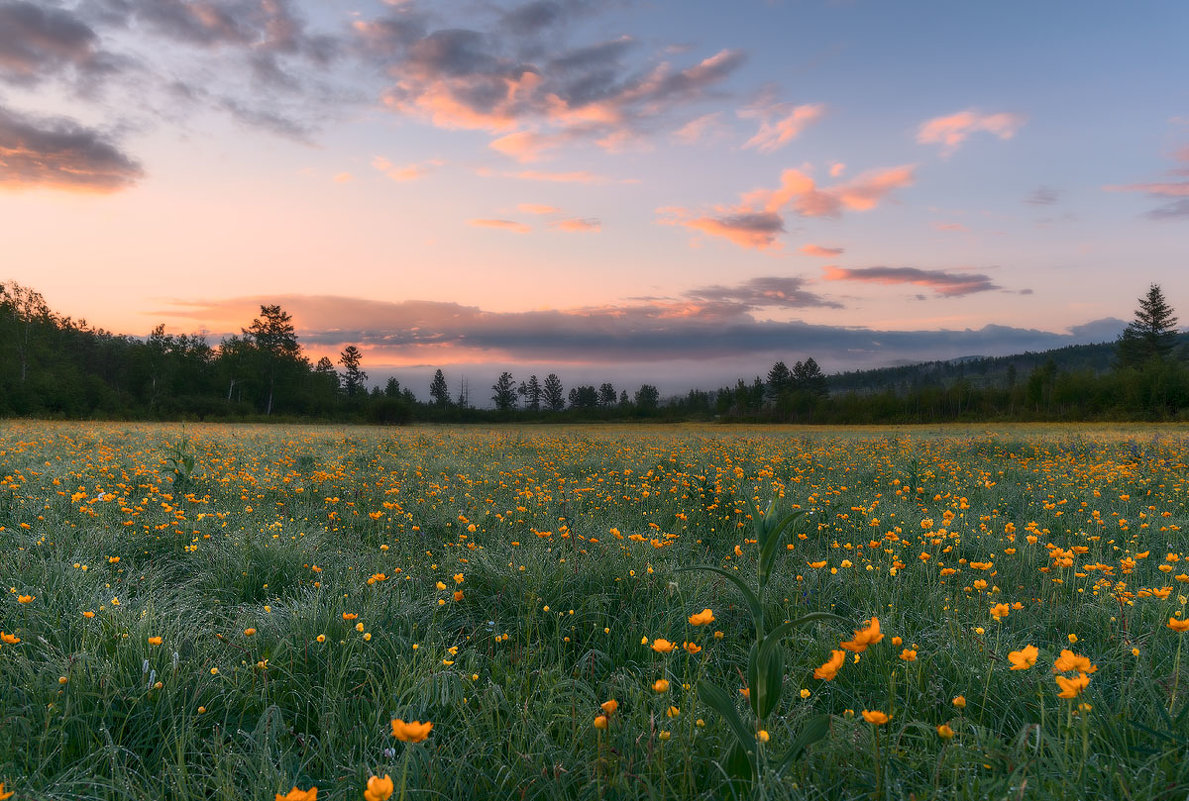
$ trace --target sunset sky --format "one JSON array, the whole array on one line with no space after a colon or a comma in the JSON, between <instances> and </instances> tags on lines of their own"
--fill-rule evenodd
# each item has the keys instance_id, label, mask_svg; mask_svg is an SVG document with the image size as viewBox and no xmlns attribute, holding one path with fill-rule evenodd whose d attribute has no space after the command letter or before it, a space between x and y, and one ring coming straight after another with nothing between
<instances>
[{"instance_id":1,"label":"sunset sky","mask_svg":"<svg viewBox=\"0 0 1189 801\"><path fill-rule=\"evenodd\" d=\"M213 342L248 325L263 303L279 303L294 316L302 343L314 358L357 343L374 381L394 374L423 396L434 367L483 391L501 371L560 375L567 382L657 383L666 393L717 386L813 355L827 372L965 355L996 355L1114 338L1153 281L1189 322L1189 4L1176 2L878 2L874 0L684 0L669 2L377 0L0 0L0 278L35 288L55 310L115 332L142 336L159 322L175 333L205 331Z\"/></svg>"}]
</instances>

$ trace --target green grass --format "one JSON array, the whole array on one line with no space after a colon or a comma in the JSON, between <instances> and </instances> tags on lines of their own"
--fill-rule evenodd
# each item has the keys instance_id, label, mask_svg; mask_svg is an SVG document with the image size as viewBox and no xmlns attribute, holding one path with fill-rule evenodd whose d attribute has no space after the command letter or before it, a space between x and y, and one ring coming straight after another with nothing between
<instances>
[{"instance_id":1,"label":"green grass","mask_svg":"<svg viewBox=\"0 0 1189 801\"><path fill-rule=\"evenodd\" d=\"M813 715L830 714L830 734L782 774L763 782L769 798L1184 798L1189 789L1189 678L1178 662L1182 636L1166 627L1189 591L1186 435L1179 427L1047 427L787 430L701 427L446 428L380 429L5 423L0 435L0 628L21 642L0 646L0 781L20 799L261 799L316 784L320 799L360 799L369 776L389 774L397 784L408 754L406 791L411 798L722 798L745 792L721 766L733 735L692 689L703 678L735 693L744 683L752 622L728 581L680 568L713 563L755 580L751 516L770 501L812 510L807 536L778 558L767 592L775 622L815 611L833 612L851 623L799 629L786 643L784 701L769 724L770 748L781 750ZM873 615L886 636L826 683L812 672ZM1058 697L1051 664L1066 647L1097 665L1085 694L1071 703ZM168 447L185 437L196 462L189 482L175 494ZM435 723L424 744L400 743L388 723L394 717ZM659 655L640 642L660 637L702 645L702 653ZM1029 643L1041 649L1035 668L1011 672L1006 654ZM605 732L592 727L603 700L620 702ZM711 627L692 627L686 619L707 606L715 611ZM1081 551L1067 568L1055 564L1049 547ZM861 718L864 708L893 714L878 730ZM1021 605L998 623L988 611L1000 602ZM957 732L948 743L936 734L941 723ZM651 690L658 677L671 681L664 695Z\"/></svg>"}]
</instances>

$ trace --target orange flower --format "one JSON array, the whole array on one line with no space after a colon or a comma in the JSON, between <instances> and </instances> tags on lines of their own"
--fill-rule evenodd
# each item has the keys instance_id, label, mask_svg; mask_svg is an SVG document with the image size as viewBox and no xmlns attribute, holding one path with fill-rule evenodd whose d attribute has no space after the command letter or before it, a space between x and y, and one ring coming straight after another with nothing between
<instances>
[{"instance_id":1,"label":"orange flower","mask_svg":"<svg viewBox=\"0 0 1189 801\"><path fill-rule=\"evenodd\" d=\"M853 639L849 641L845 641L839 644L843 648L858 653L864 652L868 646L880 642L884 636L880 631L879 621L876 617L872 617L867 628L860 630L855 630Z\"/></svg>"},{"instance_id":2,"label":"orange flower","mask_svg":"<svg viewBox=\"0 0 1189 801\"><path fill-rule=\"evenodd\" d=\"M1077 655L1068 649L1063 649L1058 658L1054 663L1053 673L1078 671L1084 673L1092 673L1096 671L1097 667L1091 664L1090 660L1084 656Z\"/></svg>"},{"instance_id":3,"label":"orange flower","mask_svg":"<svg viewBox=\"0 0 1189 801\"><path fill-rule=\"evenodd\" d=\"M5 633L4 631L0 630L0 641L7 644L14 645L20 643L21 639L17 635Z\"/></svg>"},{"instance_id":4,"label":"orange flower","mask_svg":"<svg viewBox=\"0 0 1189 801\"><path fill-rule=\"evenodd\" d=\"M342 619L345 621L355 620L358 616L356 613L351 613L343 612L342 615Z\"/></svg>"},{"instance_id":5,"label":"orange flower","mask_svg":"<svg viewBox=\"0 0 1189 801\"><path fill-rule=\"evenodd\" d=\"M655 639L650 647L657 653L666 654L670 653L677 647L676 644L662 638Z\"/></svg>"},{"instance_id":6,"label":"orange flower","mask_svg":"<svg viewBox=\"0 0 1189 801\"><path fill-rule=\"evenodd\" d=\"M1058 695L1058 697L1070 699L1078 697L1081 693L1088 685L1090 678L1085 672L1079 672L1077 676L1071 679L1059 675L1054 677L1056 682L1062 690Z\"/></svg>"},{"instance_id":7,"label":"orange flower","mask_svg":"<svg viewBox=\"0 0 1189 801\"><path fill-rule=\"evenodd\" d=\"M687 641L683 643L683 647L690 655L695 655L701 651L702 647Z\"/></svg>"},{"instance_id":8,"label":"orange flower","mask_svg":"<svg viewBox=\"0 0 1189 801\"><path fill-rule=\"evenodd\" d=\"M1167 626L1170 629L1177 632L1184 632L1189 631L1189 619L1178 619L1170 616Z\"/></svg>"},{"instance_id":9,"label":"orange flower","mask_svg":"<svg viewBox=\"0 0 1189 801\"><path fill-rule=\"evenodd\" d=\"M912 662L916 661L918 651L910 649L904 649L899 656L900 659L907 662Z\"/></svg>"},{"instance_id":10,"label":"orange flower","mask_svg":"<svg viewBox=\"0 0 1189 801\"><path fill-rule=\"evenodd\" d=\"M991 616L997 620L1000 620L1008 615L1010 608L1008 604L1004 603L999 603L991 607L990 612Z\"/></svg>"},{"instance_id":11,"label":"orange flower","mask_svg":"<svg viewBox=\"0 0 1189 801\"><path fill-rule=\"evenodd\" d=\"M393 736L402 742L419 743L426 739L434 726L431 722L422 723L418 721L406 722L400 719L393 719L391 723Z\"/></svg>"},{"instance_id":12,"label":"orange flower","mask_svg":"<svg viewBox=\"0 0 1189 801\"><path fill-rule=\"evenodd\" d=\"M367 786L363 794L365 801L387 801L391 796L394 789L394 785L389 775L385 774L383 778L373 776L368 779Z\"/></svg>"},{"instance_id":13,"label":"orange flower","mask_svg":"<svg viewBox=\"0 0 1189 801\"><path fill-rule=\"evenodd\" d=\"M256 629L249 627L243 631L244 636L252 636L256 634Z\"/></svg>"},{"instance_id":14,"label":"orange flower","mask_svg":"<svg viewBox=\"0 0 1189 801\"><path fill-rule=\"evenodd\" d=\"M317 787L312 787L308 790L301 790L295 786L285 795L275 794L275 801L317 801Z\"/></svg>"},{"instance_id":15,"label":"orange flower","mask_svg":"<svg viewBox=\"0 0 1189 801\"><path fill-rule=\"evenodd\" d=\"M937 732L940 737L945 740L949 740L953 738L955 733L951 727L945 724L942 724L937 727Z\"/></svg>"},{"instance_id":16,"label":"orange flower","mask_svg":"<svg viewBox=\"0 0 1189 801\"><path fill-rule=\"evenodd\" d=\"M154 646L160 646L163 642L163 638L159 636L147 637L148 644Z\"/></svg>"},{"instance_id":17,"label":"orange flower","mask_svg":"<svg viewBox=\"0 0 1189 801\"><path fill-rule=\"evenodd\" d=\"M689 616L688 620L690 624L696 626L705 625L714 622L715 618L711 609L707 608L702 611L702 612Z\"/></svg>"},{"instance_id":18,"label":"orange flower","mask_svg":"<svg viewBox=\"0 0 1189 801\"><path fill-rule=\"evenodd\" d=\"M618 708L618 702L614 699L610 699L599 706L605 714L609 716L615 713Z\"/></svg>"},{"instance_id":19,"label":"orange flower","mask_svg":"<svg viewBox=\"0 0 1189 801\"><path fill-rule=\"evenodd\" d=\"M658 693L663 693L669 690L670 684L667 680L662 678L657 680L652 686L653 690Z\"/></svg>"},{"instance_id":20,"label":"orange flower","mask_svg":"<svg viewBox=\"0 0 1189 801\"><path fill-rule=\"evenodd\" d=\"M1038 657L1038 647L1031 645L1027 645L1019 651L1013 651L1009 652L1008 657L1012 665L1010 670L1026 670L1033 667Z\"/></svg>"},{"instance_id":21,"label":"orange flower","mask_svg":"<svg viewBox=\"0 0 1189 801\"><path fill-rule=\"evenodd\" d=\"M30 603L34 600L36 596L30 595L18 595L18 602L22 604Z\"/></svg>"},{"instance_id":22,"label":"orange flower","mask_svg":"<svg viewBox=\"0 0 1189 801\"><path fill-rule=\"evenodd\" d=\"M869 711L864 709L861 713L864 719L868 722L876 726L886 724L890 719L889 715L878 710Z\"/></svg>"},{"instance_id":23,"label":"orange flower","mask_svg":"<svg viewBox=\"0 0 1189 801\"><path fill-rule=\"evenodd\" d=\"M13 795L15 791L11 791L5 792L5 784L2 782L0 782L0 801L7 799Z\"/></svg>"},{"instance_id":24,"label":"orange flower","mask_svg":"<svg viewBox=\"0 0 1189 801\"><path fill-rule=\"evenodd\" d=\"M841 650L832 650L830 659L814 671L814 678L829 681L834 679L838 671L845 662L845 651Z\"/></svg>"},{"instance_id":25,"label":"orange flower","mask_svg":"<svg viewBox=\"0 0 1189 801\"><path fill-rule=\"evenodd\" d=\"M593 726L597 729L608 729L609 718L604 715L597 715L593 722Z\"/></svg>"}]
</instances>

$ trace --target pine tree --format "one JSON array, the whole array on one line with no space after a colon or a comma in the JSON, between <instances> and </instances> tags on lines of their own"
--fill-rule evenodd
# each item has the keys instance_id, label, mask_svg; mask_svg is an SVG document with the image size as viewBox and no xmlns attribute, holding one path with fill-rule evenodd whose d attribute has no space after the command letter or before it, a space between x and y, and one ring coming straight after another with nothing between
<instances>
[{"instance_id":1,"label":"pine tree","mask_svg":"<svg viewBox=\"0 0 1189 801\"><path fill-rule=\"evenodd\" d=\"M1177 335L1176 327L1178 320L1172 308L1166 301L1159 284L1151 284L1146 296L1138 299L1139 306L1134 317L1116 343L1116 354L1120 367L1140 367L1150 362L1164 360L1174 347Z\"/></svg>"},{"instance_id":2,"label":"pine tree","mask_svg":"<svg viewBox=\"0 0 1189 801\"><path fill-rule=\"evenodd\" d=\"M556 374L551 373L546 376L543 386L542 395L542 400L546 408L552 411L561 411L565 406L565 397L562 383Z\"/></svg>"},{"instance_id":3,"label":"pine tree","mask_svg":"<svg viewBox=\"0 0 1189 801\"><path fill-rule=\"evenodd\" d=\"M450 404L450 397L447 383L441 370L437 369L432 380L429 391L433 404L440 408L447 408Z\"/></svg>"},{"instance_id":4,"label":"pine tree","mask_svg":"<svg viewBox=\"0 0 1189 801\"><path fill-rule=\"evenodd\" d=\"M510 372L504 371L492 387L493 393L491 397L497 410L506 411L515 407L517 403L517 392L513 376Z\"/></svg>"},{"instance_id":5,"label":"pine tree","mask_svg":"<svg viewBox=\"0 0 1189 801\"><path fill-rule=\"evenodd\" d=\"M365 383L367 379L367 373L360 369L362 354L358 347L352 344L347 346L340 354L339 363L344 367L343 386L347 395L353 397L365 391Z\"/></svg>"}]
</instances>

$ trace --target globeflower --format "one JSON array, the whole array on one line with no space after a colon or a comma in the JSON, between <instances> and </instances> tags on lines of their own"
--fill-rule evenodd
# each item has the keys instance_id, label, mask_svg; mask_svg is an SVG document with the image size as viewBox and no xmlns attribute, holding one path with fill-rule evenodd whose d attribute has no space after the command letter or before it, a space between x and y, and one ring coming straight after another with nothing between
<instances>
[{"instance_id":1,"label":"globeflower","mask_svg":"<svg viewBox=\"0 0 1189 801\"><path fill-rule=\"evenodd\" d=\"M867 628L860 630L855 630L853 640L841 642L840 646L845 649L857 653L863 653L868 646L880 642L884 636L880 631L879 621L876 617L872 617Z\"/></svg>"},{"instance_id":2,"label":"globeflower","mask_svg":"<svg viewBox=\"0 0 1189 801\"><path fill-rule=\"evenodd\" d=\"M1026 670L1033 667L1038 657L1038 647L1031 645L1027 645L1018 651L1013 651L1009 652L1008 657L1011 663L1011 670Z\"/></svg>"},{"instance_id":3,"label":"globeflower","mask_svg":"<svg viewBox=\"0 0 1189 801\"><path fill-rule=\"evenodd\" d=\"M615 713L618 708L618 703L615 699L611 699L599 705L605 715L609 716Z\"/></svg>"},{"instance_id":4,"label":"globeflower","mask_svg":"<svg viewBox=\"0 0 1189 801\"><path fill-rule=\"evenodd\" d=\"M814 678L829 681L834 679L838 671L845 662L845 651L841 650L832 650L830 659L814 671Z\"/></svg>"},{"instance_id":5,"label":"globeflower","mask_svg":"<svg viewBox=\"0 0 1189 801\"><path fill-rule=\"evenodd\" d=\"M160 636L151 636L147 638L148 644L154 646L160 646L163 642L163 638Z\"/></svg>"},{"instance_id":6,"label":"globeflower","mask_svg":"<svg viewBox=\"0 0 1189 801\"><path fill-rule=\"evenodd\" d=\"M1096 671L1097 667L1093 665L1087 657L1075 654L1068 649L1063 649L1058 658L1054 663L1053 672L1056 673L1076 671L1089 674Z\"/></svg>"},{"instance_id":7,"label":"globeflower","mask_svg":"<svg viewBox=\"0 0 1189 801\"><path fill-rule=\"evenodd\" d=\"M275 794L275 801L317 801L317 787L312 787L308 790L301 790L295 786L285 795Z\"/></svg>"},{"instance_id":8,"label":"globeflower","mask_svg":"<svg viewBox=\"0 0 1189 801\"><path fill-rule=\"evenodd\" d=\"M385 774L383 778L373 776L368 779L367 786L363 793L365 801L386 801L392 795L394 788L393 782L388 774Z\"/></svg>"},{"instance_id":9,"label":"globeflower","mask_svg":"<svg viewBox=\"0 0 1189 801\"><path fill-rule=\"evenodd\" d=\"M1061 689L1058 697L1070 699L1078 697L1088 685L1090 678L1085 672L1079 672L1077 676L1071 679L1058 675L1054 677L1056 682Z\"/></svg>"},{"instance_id":10,"label":"globeflower","mask_svg":"<svg viewBox=\"0 0 1189 801\"><path fill-rule=\"evenodd\" d=\"M877 726L885 724L889 721L891 716L878 710L873 710L869 711L864 709L861 713L864 719L868 722Z\"/></svg>"},{"instance_id":11,"label":"globeflower","mask_svg":"<svg viewBox=\"0 0 1189 801\"><path fill-rule=\"evenodd\" d=\"M7 799L13 795L15 791L11 791L5 792L5 784L2 782L0 782L0 801Z\"/></svg>"},{"instance_id":12,"label":"globeflower","mask_svg":"<svg viewBox=\"0 0 1189 801\"><path fill-rule=\"evenodd\" d=\"M418 721L406 722L400 719L393 719L391 723L393 736L402 742L419 743L426 739L434 726L431 722L422 723Z\"/></svg>"},{"instance_id":13,"label":"globeflower","mask_svg":"<svg viewBox=\"0 0 1189 801\"><path fill-rule=\"evenodd\" d=\"M1008 615L1010 608L1008 604L1004 603L1000 603L992 606L990 610L991 616L997 620L1000 620Z\"/></svg>"},{"instance_id":14,"label":"globeflower","mask_svg":"<svg viewBox=\"0 0 1189 801\"><path fill-rule=\"evenodd\" d=\"M662 638L658 638L653 641L650 647L657 653L666 654L671 653L677 647L676 644Z\"/></svg>"},{"instance_id":15,"label":"globeflower","mask_svg":"<svg viewBox=\"0 0 1189 801\"><path fill-rule=\"evenodd\" d=\"M707 608L702 611L702 612L689 616L688 620L690 624L696 626L705 625L715 621L715 618L711 609Z\"/></svg>"},{"instance_id":16,"label":"globeflower","mask_svg":"<svg viewBox=\"0 0 1189 801\"><path fill-rule=\"evenodd\" d=\"M1166 627L1172 630L1181 633L1189 631L1189 619L1179 619L1174 617L1170 617Z\"/></svg>"}]
</instances>

